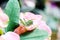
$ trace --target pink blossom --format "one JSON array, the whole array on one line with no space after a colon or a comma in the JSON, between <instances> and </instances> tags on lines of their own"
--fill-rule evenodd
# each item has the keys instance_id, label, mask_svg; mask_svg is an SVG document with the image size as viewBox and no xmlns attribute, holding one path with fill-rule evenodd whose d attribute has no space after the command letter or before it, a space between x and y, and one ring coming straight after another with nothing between
<instances>
[{"instance_id":1,"label":"pink blossom","mask_svg":"<svg viewBox=\"0 0 60 40\"><path fill-rule=\"evenodd\" d=\"M0 40L4 40L1 36L0 39Z\"/></svg>"},{"instance_id":2,"label":"pink blossom","mask_svg":"<svg viewBox=\"0 0 60 40\"><path fill-rule=\"evenodd\" d=\"M0 7L0 27L1 27L5 26L5 25L9 20L8 16L4 13L2 9ZM2 23L2 26L1 25Z\"/></svg>"},{"instance_id":3,"label":"pink blossom","mask_svg":"<svg viewBox=\"0 0 60 40\"><path fill-rule=\"evenodd\" d=\"M36 25L38 29L47 31L50 37L52 33L52 32L50 28L46 23L46 22L42 20L42 16L40 15L36 15L30 12L26 12L25 14L21 13L23 14L19 17L23 16L22 17L23 19L28 20L32 20L33 22L33 24L29 26L28 30L29 28L31 31L31 27L32 29L35 28ZM45 39L47 40L49 38Z\"/></svg>"},{"instance_id":4,"label":"pink blossom","mask_svg":"<svg viewBox=\"0 0 60 40\"><path fill-rule=\"evenodd\" d=\"M50 27L44 22L46 21L42 21L38 22L38 28L41 29L46 30L48 33L50 37L52 33Z\"/></svg>"},{"instance_id":5,"label":"pink blossom","mask_svg":"<svg viewBox=\"0 0 60 40\"><path fill-rule=\"evenodd\" d=\"M26 12L24 16L25 19L32 20L40 19L41 21L42 16L40 15L36 15L32 13L28 12Z\"/></svg>"},{"instance_id":6,"label":"pink blossom","mask_svg":"<svg viewBox=\"0 0 60 40\"><path fill-rule=\"evenodd\" d=\"M13 32L7 32L6 34L1 36L0 38L6 40L20 40L20 36L17 34Z\"/></svg>"}]
</instances>

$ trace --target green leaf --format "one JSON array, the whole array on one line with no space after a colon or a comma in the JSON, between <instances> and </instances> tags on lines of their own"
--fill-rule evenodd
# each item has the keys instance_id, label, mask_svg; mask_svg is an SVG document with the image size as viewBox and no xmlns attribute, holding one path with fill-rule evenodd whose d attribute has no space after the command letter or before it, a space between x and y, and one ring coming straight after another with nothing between
<instances>
[{"instance_id":1,"label":"green leaf","mask_svg":"<svg viewBox=\"0 0 60 40\"><path fill-rule=\"evenodd\" d=\"M9 16L9 23L7 29L6 27L6 31L12 31L16 28L19 23L19 19L20 7L18 1L19 0L9 0L7 4L5 9L5 13Z\"/></svg>"},{"instance_id":2,"label":"green leaf","mask_svg":"<svg viewBox=\"0 0 60 40\"><path fill-rule=\"evenodd\" d=\"M35 29L34 31L25 33L25 34L20 35L21 39L22 40L43 40L47 38L48 38L48 32L47 32L43 30Z\"/></svg>"}]
</instances>

